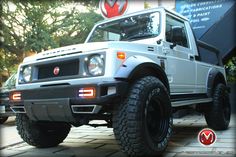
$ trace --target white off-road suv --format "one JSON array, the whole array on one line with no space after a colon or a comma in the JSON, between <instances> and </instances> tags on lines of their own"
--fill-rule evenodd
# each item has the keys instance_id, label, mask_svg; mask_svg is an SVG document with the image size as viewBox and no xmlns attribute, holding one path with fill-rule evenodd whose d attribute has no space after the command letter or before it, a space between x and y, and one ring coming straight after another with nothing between
<instances>
[{"instance_id":1,"label":"white off-road suv","mask_svg":"<svg viewBox=\"0 0 236 157\"><path fill-rule=\"evenodd\" d=\"M157 155L162 153L168 145L172 130L172 112L190 105L205 114L206 121L209 127L216 130L222 130L227 129L230 121L230 107L225 72L217 49L203 42L196 40L188 20L184 17L174 12L161 8L155 8L103 21L95 25L84 44L68 46L46 51L24 59L23 63L19 66L16 90L10 93L11 107L16 114L16 123L19 134L28 144L38 147L49 147L58 145L66 138L72 125L77 126L86 125L92 120L106 120L108 127L113 127L115 136L123 151L131 156ZM211 64L205 61L206 52L217 59L212 61L213 57L210 57Z\"/></svg>"}]
</instances>

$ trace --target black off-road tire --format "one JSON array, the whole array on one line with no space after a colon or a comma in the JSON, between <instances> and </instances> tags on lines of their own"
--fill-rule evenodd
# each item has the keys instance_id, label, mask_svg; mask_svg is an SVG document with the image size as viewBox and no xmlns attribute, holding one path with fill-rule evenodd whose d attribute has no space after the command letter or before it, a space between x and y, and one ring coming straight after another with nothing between
<instances>
[{"instance_id":1,"label":"black off-road tire","mask_svg":"<svg viewBox=\"0 0 236 157\"><path fill-rule=\"evenodd\" d=\"M155 77L151 76L147 76L138 80L133 84L127 97L122 104L119 105L114 111L113 119L113 123L114 133L117 140L120 145L123 152L130 156L153 156L161 154L166 148L168 144L169 139L172 133L172 119L171 104L169 96L168 91L161 81Z\"/></svg>"},{"instance_id":2,"label":"black off-road tire","mask_svg":"<svg viewBox=\"0 0 236 157\"><path fill-rule=\"evenodd\" d=\"M0 124L2 124L6 122L8 118L9 117L0 117Z\"/></svg>"},{"instance_id":3,"label":"black off-road tire","mask_svg":"<svg viewBox=\"0 0 236 157\"><path fill-rule=\"evenodd\" d=\"M207 123L209 127L215 130L225 130L227 129L229 125L231 112L231 108L229 100L229 94L227 89L225 85L221 83L217 85L216 84L213 95L213 102L209 104L205 112L205 118Z\"/></svg>"},{"instance_id":4,"label":"black off-road tire","mask_svg":"<svg viewBox=\"0 0 236 157\"><path fill-rule=\"evenodd\" d=\"M30 145L41 148L53 147L63 142L64 139L66 138L70 131L71 126L69 124L60 122L37 122L29 120L29 119L26 114L16 114L16 124L18 132L22 139Z\"/></svg>"}]
</instances>

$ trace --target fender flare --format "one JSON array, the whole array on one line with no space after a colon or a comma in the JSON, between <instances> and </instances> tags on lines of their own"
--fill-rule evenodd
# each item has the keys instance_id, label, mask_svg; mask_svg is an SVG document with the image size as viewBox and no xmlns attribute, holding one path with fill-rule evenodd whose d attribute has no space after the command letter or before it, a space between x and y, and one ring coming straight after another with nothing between
<instances>
[{"instance_id":1,"label":"fender flare","mask_svg":"<svg viewBox=\"0 0 236 157\"><path fill-rule=\"evenodd\" d=\"M152 60L146 57L140 56L131 56L124 62L115 74L114 78L117 79L122 79L131 80L136 73L142 69L150 68L156 72L155 75L159 77L158 78L162 80L164 85L167 87L168 91L170 91L168 78L167 77L165 71L156 63Z\"/></svg>"},{"instance_id":2,"label":"fender flare","mask_svg":"<svg viewBox=\"0 0 236 157\"><path fill-rule=\"evenodd\" d=\"M225 84L226 86L226 83L224 75L219 71L215 69L211 69L208 75L207 84L207 95L208 97L212 97L214 87L216 82L220 82Z\"/></svg>"}]
</instances>

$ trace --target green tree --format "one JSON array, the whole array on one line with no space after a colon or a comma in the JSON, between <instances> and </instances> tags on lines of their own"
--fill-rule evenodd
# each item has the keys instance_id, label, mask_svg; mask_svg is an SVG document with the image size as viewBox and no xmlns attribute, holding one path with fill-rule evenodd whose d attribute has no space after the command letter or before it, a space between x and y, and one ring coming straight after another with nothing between
<instances>
[{"instance_id":1,"label":"green tree","mask_svg":"<svg viewBox=\"0 0 236 157\"><path fill-rule=\"evenodd\" d=\"M227 80L230 82L236 82L236 57L234 56L230 59L229 59L225 67L227 75Z\"/></svg>"},{"instance_id":2,"label":"green tree","mask_svg":"<svg viewBox=\"0 0 236 157\"><path fill-rule=\"evenodd\" d=\"M0 72L5 71L7 72L8 76L12 75L10 74L16 72L17 66L17 56L14 54L4 51L4 49L0 49Z\"/></svg>"},{"instance_id":3,"label":"green tree","mask_svg":"<svg viewBox=\"0 0 236 157\"><path fill-rule=\"evenodd\" d=\"M11 1L5 0L2 1L1 22L2 20L1 26L2 32L3 30L4 41L1 48L0 55L1 66L0 70L8 69L9 70L17 64L22 61L22 60L29 52L33 52L37 53L46 50L58 47L74 44L82 43L84 42L94 23L102 19L100 15L96 13L98 2L96 1L71 1L67 0L61 1L51 1L27 0L23 1L13 0Z\"/></svg>"}]
</instances>

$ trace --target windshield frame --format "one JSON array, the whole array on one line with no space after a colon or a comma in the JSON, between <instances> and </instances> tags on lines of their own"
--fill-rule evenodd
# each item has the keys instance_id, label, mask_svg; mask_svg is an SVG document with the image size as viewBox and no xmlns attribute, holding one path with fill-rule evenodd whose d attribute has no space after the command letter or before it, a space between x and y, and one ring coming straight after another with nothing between
<instances>
[{"instance_id":1,"label":"windshield frame","mask_svg":"<svg viewBox=\"0 0 236 157\"><path fill-rule=\"evenodd\" d=\"M152 39L159 38L157 39L164 37L163 30L164 29L163 24L164 19L163 15L165 15L162 13L165 13L165 9L163 8L152 8L154 9L149 9L125 15L118 17L113 18L108 20L104 20L94 25L93 29L90 32L85 41L85 43L92 43L88 40L90 40L94 32L98 26L108 23L113 22L127 18L134 16L146 14L151 13L159 12L159 32L157 36L153 37L150 38ZM151 39L149 38L143 38L145 39L141 38L143 39L134 40L132 41L144 40ZM103 42L109 42L107 41L100 41ZM131 40L130 42L132 42Z\"/></svg>"}]
</instances>

